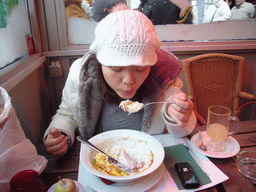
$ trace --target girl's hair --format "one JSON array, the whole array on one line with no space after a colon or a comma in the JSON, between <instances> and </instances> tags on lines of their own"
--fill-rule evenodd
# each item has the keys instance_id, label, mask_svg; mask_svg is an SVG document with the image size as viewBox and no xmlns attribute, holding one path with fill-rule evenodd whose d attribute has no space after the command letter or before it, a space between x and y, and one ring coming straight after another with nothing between
<instances>
[{"instance_id":1,"label":"girl's hair","mask_svg":"<svg viewBox=\"0 0 256 192\"><path fill-rule=\"evenodd\" d=\"M96 70L97 77L99 81L97 82L99 82L98 86L102 99L106 101L107 102L116 102L120 100L119 96L115 93L115 92L106 82L103 76L102 69L102 64L95 58L91 58L85 63L84 64L84 69L85 69L84 73L85 77L88 77L90 75L87 73L89 66L94 66Z\"/></svg>"},{"instance_id":2,"label":"girl's hair","mask_svg":"<svg viewBox=\"0 0 256 192\"><path fill-rule=\"evenodd\" d=\"M92 58L94 59L90 59L86 64L85 62L85 74L86 72L89 64L92 65L94 65L96 69L99 82L98 86L99 86L100 93L103 100L109 103L114 103L119 104L121 99L118 95L107 83L104 78L102 71L102 65L96 58ZM137 91L135 95L136 99L138 99L139 102L142 102L142 98L143 98L151 92L150 79L151 79L153 74L150 72L148 76L144 82Z\"/></svg>"}]
</instances>

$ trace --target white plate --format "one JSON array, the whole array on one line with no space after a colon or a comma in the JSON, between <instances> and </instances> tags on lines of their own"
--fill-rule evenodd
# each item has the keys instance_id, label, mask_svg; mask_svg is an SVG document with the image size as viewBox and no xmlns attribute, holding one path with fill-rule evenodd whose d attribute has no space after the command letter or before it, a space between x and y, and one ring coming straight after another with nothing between
<instances>
[{"instance_id":1,"label":"white plate","mask_svg":"<svg viewBox=\"0 0 256 192\"><path fill-rule=\"evenodd\" d=\"M152 136L146 133L140 131L130 130L120 129L122 130L117 130L107 131L96 135L88 140L97 147L102 148L108 147L107 148L111 149L115 146L125 146L125 150L135 161L140 162L138 161L148 162L152 163L147 169L139 173L121 177L117 176L108 175L96 169L92 164L93 161L95 161L93 151L89 147L82 143L81 146L80 156L80 160L84 167L92 173L99 177L112 181L117 182L129 182L133 181L150 174L158 168L162 163L164 159L165 152L163 147L159 141ZM152 160L152 153L153 155L153 163ZM104 144L106 146L101 146Z\"/></svg>"},{"instance_id":2,"label":"white plate","mask_svg":"<svg viewBox=\"0 0 256 192\"><path fill-rule=\"evenodd\" d=\"M160 167L150 174L144 177L134 181L130 182L115 183L110 185L107 185L101 181L101 179L90 172L80 163L79 173L78 180L82 185L87 185L93 189L98 192L133 192L131 191L141 192L145 191L151 188L158 183L158 182L161 178L164 170L164 166L162 163Z\"/></svg>"},{"instance_id":3,"label":"white plate","mask_svg":"<svg viewBox=\"0 0 256 192\"><path fill-rule=\"evenodd\" d=\"M84 188L79 182L75 181L74 181L76 185L77 191L78 192L85 192ZM54 191L56 184L55 182L55 184L51 186L48 190L48 192L54 192Z\"/></svg>"},{"instance_id":4,"label":"white plate","mask_svg":"<svg viewBox=\"0 0 256 192\"><path fill-rule=\"evenodd\" d=\"M225 151L219 152L212 151L208 149L207 151L202 151L204 150L199 149L200 140L199 135L199 133L196 133L191 139L192 146L200 153L205 155L209 157L220 158L227 158L235 156L240 150L240 146L239 144L233 137L229 136L224 142L227 147ZM211 138L207 135L206 131L204 131L200 133L202 133L202 136L204 143L208 143L209 142Z\"/></svg>"}]
</instances>

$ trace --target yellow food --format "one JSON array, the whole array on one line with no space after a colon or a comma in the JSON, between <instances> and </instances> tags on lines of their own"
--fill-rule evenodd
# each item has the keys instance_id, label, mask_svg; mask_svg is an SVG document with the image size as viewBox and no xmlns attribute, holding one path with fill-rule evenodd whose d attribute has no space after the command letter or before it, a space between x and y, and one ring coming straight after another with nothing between
<instances>
[{"instance_id":1,"label":"yellow food","mask_svg":"<svg viewBox=\"0 0 256 192\"><path fill-rule=\"evenodd\" d=\"M95 159L96 164L95 168L98 170L106 173L113 176L127 176L128 174L115 166L108 161L107 156L101 153L97 153L99 154L96 154Z\"/></svg>"}]
</instances>

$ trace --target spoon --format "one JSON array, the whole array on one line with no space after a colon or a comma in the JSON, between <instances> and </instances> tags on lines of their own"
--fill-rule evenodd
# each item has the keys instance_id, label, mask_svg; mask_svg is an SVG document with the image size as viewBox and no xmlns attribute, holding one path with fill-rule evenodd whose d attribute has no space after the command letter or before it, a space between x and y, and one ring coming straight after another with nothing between
<instances>
[{"instance_id":1,"label":"spoon","mask_svg":"<svg viewBox=\"0 0 256 192\"><path fill-rule=\"evenodd\" d=\"M168 103L172 104L176 103L172 100L170 101L166 101L152 102L144 104L143 108L144 107L148 105L162 103ZM192 96L188 96L186 101L188 101L192 99Z\"/></svg>"},{"instance_id":2,"label":"spoon","mask_svg":"<svg viewBox=\"0 0 256 192\"><path fill-rule=\"evenodd\" d=\"M166 103L174 104L175 102L173 100L167 101L152 102L144 104L143 103L135 102L128 100L124 100L126 101L122 101L119 106L121 108L125 111L127 111L130 113L128 114L137 112L145 107L145 106L153 104ZM192 97L190 96L188 96L186 101L188 101L192 99Z\"/></svg>"},{"instance_id":3,"label":"spoon","mask_svg":"<svg viewBox=\"0 0 256 192\"><path fill-rule=\"evenodd\" d=\"M204 151L207 151L207 147L203 144L203 140L202 135L200 130L199 132L199 137L201 142L199 146L200 149Z\"/></svg>"},{"instance_id":4,"label":"spoon","mask_svg":"<svg viewBox=\"0 0 256 192\"><path fill-rule=\"evenodd\" d=\"M108 161L120 169L129 174L135 173L138 170L134 169L131 169L121 163L104 152L92 144L92 143L80 136L77 136L77 138L78 140L86 145L92 149L100 153L102 153L108 157Z\"/></svg>"}]
</instances>

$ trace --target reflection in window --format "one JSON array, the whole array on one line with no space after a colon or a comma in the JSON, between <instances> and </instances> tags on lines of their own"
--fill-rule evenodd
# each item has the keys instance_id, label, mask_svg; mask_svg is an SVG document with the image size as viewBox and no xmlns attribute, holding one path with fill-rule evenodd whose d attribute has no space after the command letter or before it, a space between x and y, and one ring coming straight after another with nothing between
<instances>
[{"instance_id":1,"label":"reflection in window","mask_svg":"<svg viewBox=\"0 0 256 192\"><path fill-rule=\"evenodd\" d=\"M186 0L157 0L159 1L151 0L141 0L141 2L139 6L139 10L143 13L151 20L154 25L175 24L180 24L182 23L187 24L191 24L192 22L192 16L191 11L192 7L190 1Z\"/></svg>"},{"instance_id":2,"label":"reflection in window","mask_svg":"<svg viewBox=\"0 0 256 192\"><path fill-rule=\"evenodd\" d=\"M255 9L255 5L254 5L251 3L247 2L244 0L235 0L236 7L235 5L231 10L231 18L229 19L245 19L252 18L254 17Z\"/></svg>"},{"instance_id":3,"label":"reflection in window","mask_svg":"<svg viewBox=\"0 0 256 192\"><path fill-rule=\"evenodd\" d=\"M204 22L220 21L235 20L242 20L246 19L253 18L255 11L255 6L251 3L247 2L244 0L211 0L208 4L207 8L204 15Z\"/></svg>"},{"instance_id":4,"label":"reflection in window","mask_svg":"<svg viewBox=\"0 0 256 192\"><path fill-rule=\"evenodd\" d=\"M1 57L0 66L0 70L4 69L5 67L10 65L22 58L29 55L27 40L27 36L31 36L31 32L28 13L27 4L26 0L0 0L0 21L1 19L0 26L0 53Z\"/></svg>"},{"instance_id":5,"label":"reflection in window","mask_svg":"<svg viewBox=\"0 0 256 192\"><path fill-rule=\"evenodd\" d=\"M66 18L80 18L88 20L90 19L90 11L91 13L90 7L87 1L83 0L65 0L65 12Z\"/></svg>"},{"instance_id":6,"label":"reflection in window","mask_svg":"<svg viewBox=\"0 0 256 192\"><path fill-rule=\"evenodd\" d=\"M152 21L154 25L165 24L192 23L192 19L191 10L192 8L190 0L156 0L158 1L152 0L110 0L106 1L98 0L65 0L65 10L66 18L73 18L71 17L82 18L88 20L92 17L97 22L108 14L113 6L119 3L126 4L133 9L137 9L143 13ZM194 5L197 3L194 1Z\"/></svg>"},{"instance_id":7,"label":"reflection in window","mask_svg":"<svg viewBox=\"0 0 256 192\"><path fill-rule=\"evenodd\" d=\"M249 21L248 20L243 24L240 22L221 22L224 21L230 21L231 14L230 7L234 7L234 0L158 0L158 2L162 2L162 4L171 4L176 6L176 17L174 21L170 22L165 18L166 14L163 14L162 17L153 18L152 9L150 13L146 13L145 8L146 10L145 4L142 9L142 2L149 2L152 0L111 0L107 1L95 0L65 0L66 9L71 8L69 7L72 3L77 4L72 7L80 7L71 14L71 11L66 10L67 25L69 41L69 44L92 44L94 37L94 30L99 20L95 17L94 13L98 13L96 9L94 11L94 6L96 7L97 1L106 3L103 6L101 13L102 13L101 18L105 17L111 7L110 5L105 6L111 2L118 2L125 1L130 8L135 9L141 9L155 24L159 36L162 41L200 41L216 40L255 39L255 35L253 35L255 20ZM247 24L251 25L247 29L243 28L244 31L242 35L236 32L237 26L241 25L247 25ZM217 11L221 10L220 5L223 3L228 10L225 17L222 13L220 15ZM186 10L190 10L189 14L193 15L192 16L189 21L189 15L186 15L188 20L184 19L184 13L187 13ZM217 5L220 7L216 11L214 7L208 16L207 10L213 7ZM204 22L206 15L210 18L209 20ZM222 31L232 31L226 33L230 35L225 35ZM215 26L213 21L218 21ZM192 10L188 9L192 4ZM216 29L217 33L211 33ZM171 23L177 23L177 25L169 24ZM184 25L184 23L193 23L189 24ZM224 1L230 1L229 4ZM221 30L221 34L217 32ZM209 23L209 25L205 24Z\"/></svg>"},{"instance_id":8,"label":"reflection in window","mask_svg":"<svg viewBox=\"0 0 256 192\"><path fill-rule=\"evenodd\" d=\"M146 15L155 25L164 24L179 24L185 23L192 24L192 8L190 0L158 0L156 4L154 0L117 0L102 1L100 0L65 0L65 9L66 19L68 27L68 40L69 44L75 44L81 42L85 44L91 44L94 38L94 29L98 22L108 14L113 6L119 3L127 5L133 9L137 9ZM195 13L196 9L193 9L193 13Z\"/></svg>"},{"instance_id":9,"label":"reflection in window","mask_svg":"<svg viewBox=\"0 0 256 192\"><path fill-rule=\"evenodd\" d=\"M215 0L210 3L205 12L204 17L204 23L208 22L219 21L226 21L230 19L231 15L230 7L229 7L228 3L223 0Z\"/></svg>"}]
</instances>

